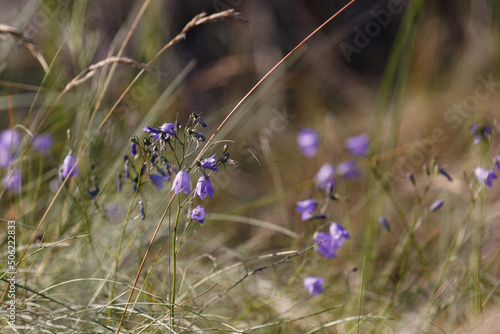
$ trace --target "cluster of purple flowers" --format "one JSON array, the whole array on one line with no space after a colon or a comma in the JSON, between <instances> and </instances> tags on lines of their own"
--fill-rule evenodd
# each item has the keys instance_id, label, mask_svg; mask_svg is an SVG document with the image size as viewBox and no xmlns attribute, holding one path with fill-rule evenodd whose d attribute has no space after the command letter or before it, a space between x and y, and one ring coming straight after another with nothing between
<instances>
[{"instance_id":1,"label":"cluster of purple flowers","mask_svg":"<svg viewBox=\"0 0 500 334\"><path fill-rule=\"evenodd\" d=\"M173 151L176 145L184 145L188 142L190 147L191 143L196 144L195 151L199 152L200 144L206 140L205 136L196 130L196 125L200 125L204 129L207 125L198 114L193 113L184 131L185 139L182 140L178 138L181 125L177 121L173 123L165 123L157 129L149 126L144 127L143 131L150 135L140 143L139 138L135 137L131 138L131 148L130 152L133 157L140 155L150 157L149 165L150 167L148 172L151 183L160 191L165 187L165 183L170 181L173 176L171 190L176 196L182 192L189 196L192 190L190 179L190 169L182 169L182 161L176 160L180 170L173 168L170 163L162 154L169 148ZM203 200L207 197L212 198L214 194L214 190L208 172L218 172L218 167L226 162L236 166L237 163L229 158L229 153L226 152L228 146L225 146L222 157L217 159L215 154L203 160L196 162L197 171L201 174L198 179L193 194L193 199L197 197ZM206 211L202 206L198 206L190 211L191 218L203 223L205 219ZM129 168L130 160L127 155L125 158L125 179L129 178ZM121 175L119 175L119 190L121 187ZM152 172L154 166L158 174ZM135 184L137 184L138 177L135 177ZM143 168L141 174L147 172ZM184 141L187 138L190 142Z\"/></svg>"},{"instance_id":2,"label":"cluster of purple flowers","mask_svg":"<svg viewBox=\"0 0 500 334\"><path fill-rule=\"evenodd\" d=\"M491 127L486 124L479 124L471 123L471 127L469 132L473 139L474 145L487 140L491 135ZM490 169L481 167L477 167L474 172L475 177L482 186L492 187L492 182L498 178L496 174L494 169ZM493 163L500 172L500 154L494 159Z\"/></svg>"},{"instance_id":3,"label":"cluster of purple flowers","mask_svg":"<svg viewBox=\"0 0 500 334\"><path fill-rule=\"evenodd\" d=\"M15 168L16 160L19 156L19 149L21 144L22 138L21 134L17 130L5 129L0 134L0 169L5 169L7 172L2 179L2 185L14 193L19 193L21 189L21 174L18 168ZM53 136L49 134L41 134L34 137L32 143L31 147L34 152L45 152L50 150L54 141Z\"/></svg>"},{"instance_id":4,"label":"cluster of purple flowers","mask_svg":"<svg viewBox=\"0 0 500 334\"><path fill-rule=\"evenodd\" d=\"M357 160L349 160L340 163L336 168L332 165L327 163L322 166L314 177L315 182L318 189L325 191L328 196L332 196L334 190L336 185L336 176L339 175L347 179L355 178L361 175L357 167ZM324 232L318 232L314 238L317 252L321 255L329 259L337 257L337 251L343 244L345 239L350 239L348 231L343 228L339 223L332 222L328 233ZM312 129L308 128L304 128L298 133L297 142L300 150L307 159L315 156L318 150L320 142L318 134ZM348 138L345 142L345 147L349 153L357 157L365 157L369 149L369 138L365 133ZM326 216L314 214L318 206L317 200L312 199L309 199L297 202L296 208L296 212L300 213L303 221L319 218L326 218ZM324 278L318 277L307 277L304 281L304 285L311 295L315 296L323 291Z\"/></svg>"}]
</instances>

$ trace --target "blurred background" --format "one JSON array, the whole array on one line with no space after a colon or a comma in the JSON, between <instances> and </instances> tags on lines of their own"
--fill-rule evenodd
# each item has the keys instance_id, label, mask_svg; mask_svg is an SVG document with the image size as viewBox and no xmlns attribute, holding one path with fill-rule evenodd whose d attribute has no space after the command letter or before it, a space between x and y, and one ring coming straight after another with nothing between
<instances>
[{"instance_id":1,"label":"blurred background","mask_svg":"<svg viewBox=\"0 0 500 334\"><path fill-rule=\"evenodd\" d=\"M207 208L218 226L205 235L197 235L192 242L206 252L230 261L265 252L307 247L316 228L303 223L294 211L296 202L316 195L311 180L321 165L327 162L335 164L350 158L343 147L344 139L364 132L371 136L371 153L391 176L389 185L404 206L411 206L415 197L406 173L422 177L422 166L436 156L441 166L456 179L475 166L469 131L471 122L487 123L499 116L500 92L500 2L489 0L384 1L358 0L288 58L248 99L223 129L218 139L231 139L239 144L230 145L231 158L239 161L239 167L212 176L216 195ZM33 131L41 124L41 132L54 134L56 141L49 160L42 168L45 181L57 178L58 169L68 151L85 143L139 70L120 63L110 80L99 74L68 91L45 119L46 112L69 82L89 66L118 53L124 41L130 38L121 55L145 64L197 14L236 9L242 19L224 20L196 27L187 32L186 38L163 53L123 99L92 143L80 167L82 184L90 184L90 173L98 175L103 193L112 192L132 135L143 136L141 129L146 125L156 127L179 118L182 124L193 111L201 114L210 127L202 131L208 138L230 111L267 72L310 33L344 6L348 1L234 0L190 1L151 1L132 34L128 35L145 1L49 0L16 1L0 0L0 23L20 30L53 69L46 77L40 62L9 33L0 34L0 129L8 128L11 121ZM377 264L386 260L394 240L379 236L368 243L364 223L392 207L369 191L367 181L339 181L340 204L326 209L331 219L346 222L354 241L348 246L350 258L338 259L332 277L341 279L360 266L360 257L377 244L381 245L366 275L376 274ZM95 226L96 242L104 249L119 232L131 193L99 197L96 212L87 217L81 212L69 212L62 202L56 205L47 218L59 224L46 239L79 231L85 219L102 219L103 226ZM304 159L297 148L296 134L303 127L315 128L321 136L320 152L314 159ZM467 181L448 184L445 179L435 181L435 197L446 184L450 203L461 209L466 201ZM225 215L239 215L276 224L306 238L289 239L276 230L254 228L251 223L237 224ZM46 209L53 192L47 184L32 211L25 213L32 229ZM145 197L149 222L158 222L166 198L153 193ZM146 225L130 261L135 269L153 228ZM38 279L47 284L71 277L66 267ZM434 220L432 236L422 235L426 245L442 246L438 239L440 219ZM493 216L485 249L492 249L500 238ZM429 294L429 286L424 283L406 302L410 304ZM96 269L82 263L70 269L86 274ZM495 209L499 191L492 190L488 196ZM364 176L369 174L369 160L360 162ZM67 141L67 128L72 130L72 141ZM499 274L497 265L490 267L493 275ZM415 270L415 278L429 268ZM220 156L220 144L211 152ZM499 147L495 136L490 147ZM424 205L434 202L432 196ZM1 213L8 210L6 202Z\"/></svg>"}]
</instances>

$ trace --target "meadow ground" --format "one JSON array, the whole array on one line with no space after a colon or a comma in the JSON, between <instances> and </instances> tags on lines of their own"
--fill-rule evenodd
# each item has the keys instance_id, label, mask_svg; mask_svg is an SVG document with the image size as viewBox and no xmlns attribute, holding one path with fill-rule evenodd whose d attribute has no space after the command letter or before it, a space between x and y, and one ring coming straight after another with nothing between
<instances>
[{"instance_id":1,"label":"meadow ground","mask_svg":"<svg viewBox=\"0 0 500 334\"><path fill-rule=\"evenodd\" d=\"M109 1L27 0L0 3L0 123L1 231L1 333L500 333L500 224L500 146L500 4L495 1L268 1Z\"/></svg>"}]
</instances>

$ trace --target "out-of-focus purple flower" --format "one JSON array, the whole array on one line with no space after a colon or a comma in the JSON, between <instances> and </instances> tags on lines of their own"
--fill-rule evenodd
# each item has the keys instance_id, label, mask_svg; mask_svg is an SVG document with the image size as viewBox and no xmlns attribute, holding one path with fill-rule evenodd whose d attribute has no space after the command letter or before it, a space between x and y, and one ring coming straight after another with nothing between
<instances>
[{"instance_id":1,"label":"out-of-focus purple flower","mask_svg":"<svg viewBox=\"0 0 500 334\"><path fill-rule=\"evenodd\" d=\"M369 147L370 140L367 134L364 133L359 135L348 138L345 142L345 147L351 154L356 156L363 157L367 154Z\"/></svg>"},{"instance_id":2,"label":"out-of-focus purple flower","mask_svg":"<svg viewBox=\"0 0 500 334\"><path fill-rule=\"evenodd\" d=\"M438 199L430 205L429 210L431 212L433 212L439 209L439 208L443 206L444 202L442 199Z\"/></svg>"},{"instance_id":3,"label":"out-of-focus purple flower","mask_svg":"<svg viewBox=\"0 0 500 334\"><path fill-rule=\"evenodd\" d=\"M495 165L498 170L500 170L500 155L498 155L495 160Z\"/></svg>"},{"instance_id":4,"label":"out-of-focus purple flower","mask_svg":"<svg viewBox=\"0 0 500 334\"><path fill-rule=\"evenodd\" d=\"M347 230L344 229L340 224L333 222L332 222L329 229L330 235L331 235L333 239L338 241L339 245L338 247L342 246L344 238L345 239L350 239L350 236Z\"/></svg>"},{"instance_id":5,"label":"out-of-focus purple flower","mask_svg":"<svg viewBox=\"0 0 500 334\"><path fill-rule=\"evenodd\" d=\"M18 148L21 142L21 136L18 131L14 130L6 129L0 133L0 167L4 168L9 166L12 160L15 155Z\"/></svg>"},{"instance_id":6,"label":"out-of-focus purple flower","mask_svg":"<svg viewBox=\"0 0 500 334\"><path fill-rule=\"evenodd\" d=\"M383 216L382 215L379 219L379 221L380 225L386 229L388 231L390 231L390 228L389 223L385 217Z\"/></svg>"},{"instance_id":7,"label":"out-of-focus purple flower","mask_svg":"<svg viewBox=\"0 0 500 334\"><path fill-rule=\"evenodd\" d=\"M318 277L308 277L306 278L305 278L303 283L305 288L306 288L313 297L315 297L320 293L324 292L324 290L322 286L324 284L325 280L324 278Z\"/></svg>"},{"instance_id":8,"label":"out-of-focus purple flower","mask_svg":"<svg viewBox=\"0 0 500 334\"><path fill-rule=\"evenodd\" d=\"M471 127L469 132L473 139L474 144L478 143L487 137L491 134L491 128L489 125L485 124L479 124L471 123Z\"/></svg>"},{"instance_id":9,"label":"out-of-focus purple flower","mask_svg":"<svg viewBox=\"0 0 500 334\"><path fill-rule=\"evenodd\" d=\"M312 199L307 199L309 200L300 201L296 203L297 206L295 211L302 214L301 218L303 222L313 217L313 213L316 209L317 207L317 203L316 201Z\"/></svg>"},{"instance_id":10,"label":"out-of-focus purple flower","mask_svg":"<svg viewBox=\"0 0 500 334\"><path fill-rule=\"evenodd\" d=\"M336 187L335 186L335 171L334 167L330 164L324 164L319 170L317 174L315 176L316 187L323 190Z\"/></svg>"},{"instance_id":11,"label":"out-of-focus purple flower","mask_svg":"<svg viewBox=\"0 0 500 334\"><path fill-rule=\"evenodd\" d=\"M322 232L318 232L314 240L314 242L318 244L317 247L317 252L321 255L327 258L336 258L337 256L336 252L338 248L334 242L332 236L328 233Z\"/></svg>"},{"instance_id":12,"label":"out-of-focus purple flower","mask_svg":"<svg viewBox=\"0 0 500 334\"><path fill-rule=\"evenodd\" d=\"M479 167L475 169L475 175L479 182L484 186L492 187L492 181L496 179L497 179L497 175L495 174L494 170L490 169L490 170L482 168L483 167Z\"/></svg>"},{"instance_id":13,"label":"out-of-focus purple flower","mask_svg":"<svg viewBox=\"0 0 500 334\"><path fill-rule=\"evenodd\" d=\"M78 173L78 167L76 164L76 160L77 160L75 156L71 154L68 154L65 158L63 162L61 174L62 179L65 179L68 175L72 177L75 177ZM72 167L75 166L73 170L71 172Z\"/></svg>"},{"instance_id":14,"label":"out-of-focus purple flower","mask_svg":"<svg viewBox=\"0 0 500 334\"><path fill-rule=\"evenodd\" d=\"M332 222L329 229L329 233L319 232L314 239L315 243L318 243L317 250L319 254L327 258L336 258L337 254L336 252L343 244L345 239L349 239L350 237L348 231L343 228L339 223Z\"/></svg>"},{"instance_id":15,"label":"out-of-focus purple flower","mask_svg":"<svg viewBox=\"0 0 500 334\"><path fill-rule=\"evenodd\" d=\"M206 214L206 210L202 207L199 205L191 211L190 212L192 219L199 221L202 225L204 222L204 221Z\"/></svg>"},{"instance_id":16,"label":"out-of-focus purple flower","mask_svg":"<svg viewBox=\"0 0 500 334\"><path fill-rule=\"evenodd\" d=\"M211 199L213 195L213 190L210 179L209 178L202 175L198 180L195 190L195 194L197 194L202 200L208 195Z\"/></svg>"},{"instance_id":17,"label":"out-of-focus purple flower","mask_svg":"<svg viewBox=\"0 0 500 334\"><path fill-rule=\"evenodd\" d=\"M154 174L150 174L150 179L152 183L156 188L159 192L160 191L164 188L166 182L170 181L170 177L161 175Z\"/></svg>"},{"instance_id":18,"label":"out-of-focus purple flower","mask_svg":"<svg viewBox=\"0 0 500 334\"><path fill-rule=\"evenodd\" d=\"M443 168L439 168L439 173L446 177L448 180L448 181L452 182L452 178L451 177Z\"/></svg>"},{"instance_id":19,"label":"out-of-focus purple flower","mask_svg":"<svg viewBox=\"0 0 500 334\"><path fill-rule=\"evenodd\" d=\"M20 174L19 169L15 169L12 173L12 171L13 170L9 169L7 174L3 177L2 182L3 186L4 186L12 191L12 193L17 194L20 192L21 188L21 178Z\"/></svg>"},{"instance_id":20,"label":"out-of-focus purple flower","mask_svg":"<svg viewBox=\"0 0 500 334\"><path fill-rule=\"evenodd\" d=\"M47 151L51 149L54 141L54 137L50 134L40 134L34 137L32 144L32 147L34 151L41 152Z\"/></svg>"},{"instance_id":21,"label":"out-of-focus purple flower","mask_svg":"<svg viewBox=\"0 0 500 334\"><path fill-rule=\"evenodd\" d=\"M303 155L307 158L311 158L315 156L318 150L320 140L318 134L313 129L309 128L303 128L298 134L297 141L299 148Z\"/></svg>"},{"instance_id":22,"label":"out-of-focus purple flower","mask_svg":"<svg viewBox=\"0 0 500 334\"><path fill-rule=\"evenodd\" d=\"M337 173L343 177L347 179L355 178L360 176L361 175L358 169L357 168L357 161L355 160L350 160L352 161L347 161L340 163L337 167Z\"/></svg>"},{"instance_id":23,"label":"out-of-focus purple flower","mask_svg":"<svg viewBox=\"0 0 500 334\"><path fill-rule=\"evenodd\" d=\"M172 135L175 136L177 135L175 128L175 127L174 123L164 123L160 128L160 130L166 134Z\"/></svg>"},{"instance_id":24,"label":"out-of-focus purple flower","mask_svg":"<svg viewBox=\"0 0 500 334\"><path fill-rule=\"evenodd\" d=\"M190 191L190 186L189 175L186 171L182 170L176 175L176 176L173 183L171 191L172 189L176 195L182 191L188 195L189 195Z\"/></svg>"},{"instance_id":25,"label":"out-of-focus purple flower","mask_svg":"<svg viewBox=\"0 0 500 334\"><path fill-rule=\"evenodd\" d=\"M216 172L218 172L218 168L216 167L217 161L217 159L215 159L215 153L214 155L208 158L201 161L201 165L203 168L212 170Z\"/></svg>"}]
</instances>

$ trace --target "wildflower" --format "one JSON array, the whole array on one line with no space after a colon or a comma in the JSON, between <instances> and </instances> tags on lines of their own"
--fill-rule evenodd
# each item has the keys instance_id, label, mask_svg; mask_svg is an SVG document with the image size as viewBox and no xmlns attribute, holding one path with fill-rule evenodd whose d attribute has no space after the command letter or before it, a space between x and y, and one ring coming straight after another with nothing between
<instances>
[{"instance_id":1,"label":"wildflower","mask_svg":"<svg viewBox=\"0 0 500 334\"><path fill-rule=\"evenodd\" d=\"M324 292L322 285L325 281L325 279L320 277L308 277L303 281L304 286L314 298L318 295L317 294Z\"/></svg>"},{"instance_id":2,"label":"wildflower","mask_svg":"<svg viewBox=\"0 0 500 334\"><path fill-rule=\"evenodd\" d=\"M383 216L382 215L379 219L379 221L380 225L386 229L388 231L390 231L390 227L388 222L386 218Z\"/></svg>"},{"instance_id":3,"label":"wildflower","mask_svg":"<svg viewBox=\"0 0 500 334\"><path fill-rule=\"evenodd\" d=\"M8 172L3 178L2 181L3 186L5 186L5 188L9 189L14 193L16 194L20 192L21 188L21 178L20 174L19 169L15 169L13 172L10 168Z\"/></svg>"},{"instance_id":4,"label":"wildflower","mask_svg":"<svg viewBox=\"0 0 500 334\"><path fill-rule=\"evenodd\" d=\"M492 181L496 179L497 179L497 175L495 174L494 170L490 170L482 168L483 167L479 167L475 169L475 175L479 182L484 186L492 187Z\"/></svg>"},{"instance_id":5,"label":"wildflower","mask_svg":"<svg viewBox=\"0 0 500 334\"><path fill-rule=\"evenodd\" d=\"M75 177L78 173L78 167L76 164L76 157L70 153L65 157L65 158L63 162L61 174L62 179L65 179L68 175L72 177ZM73 169L72 171L70 170Z\"/></svg>"},{"instance_id":6,"label":"wildflower","mask_svg":"<svg viewBox=\"0 0 500 334\"><path fill-rule=\"evenodd\" d=\"M130 162L128 155L125 155L124 158L124 164L125 180L128 180L130 176L129 172L129 168Z\"/></svg>"},{"instance_id":7,"label":"wildflower","mask_svg":"<svg viewBox=\"0 0 500 334\"><path fill-rule=\"evenodd\" d=\"M500 170L500 155L498 155L495 160L495 164L497 169Z\"/></svg>"},{"instance_id":8,"label":"wildflower","mask_svg":"<svg viewBox=\"0 0 500 334\"><path fill-rule=\"evenodd\" d=\"M42 152L50 150L52 146L54 141L54 137L50 134L42 134L34 137L32 144L32 147L34 151L38 152Z\"/></svg>"},{"instance_id":9,"label":"wildflower","mask_svg":"<svg viewBox=\"0 0 500 334\"><path fill-rule=\"evenodd\" d=\"M212 170L216 172L218 172L218 168L216 167L217 159L215 159L215 154L209 158L205 159L201 161L201 165L203 168Z\"/></svg>"},{"instance_id":10,"label":"wildflower","mask_svg":"<svg viewBox=\"0 0 500 334\"><path fill-rule=\"evenodd\" d=\"M152 183L156 188L159 192L160 191L164 188L165 182L170 181L170 177L164 175L150 174L150 176L149 176Z\"/></svg>"},{"instance_id":11,"label":"wildflower","mask_svg":"<svg viewBox=\"0 0 500 334\"><path fill-rule=\"evenodd\" d=\"M0 134L0 167L6 167L10 165L12 159L20 144L21 140L21 136L16 130L4 129Z\"/></svg>"},{"instance_id":12,"label":"wildflower","mask_svg":"<svg viewBox=\"0 0 500 334\"><path fill-rule=\"evenodd\" d=\"M412 173L408 173L407 176L408 178L415 187L416 185L416 181L413 174Z\"/></svg>"},{"instance_id":13,"label":"wildflower","mask_svg":"<svg viewBox=\"0 0 500 334\"><path fill-rule=\"evenodd\" d=\"M143 131L147 133L151 133L151 137L152 136L154 140L158 140L159 138L160 131L161 130L157 129L147 126L146 125L143 129Z\"/></svg>"},{"instance_id":14,"label":"wildflower","mask_svg":"<svg viewBox=\"0 0 500 334\"><path fill-rule=\"evenodd\" d=\"M145 218L145 207L143 202L141 198L138 199L140 208L141 218L143 221Z\"/></svg>"},{"instance_id":15,"label":"wildflower","mask_svg":"<svg viewBox=\"0 0 500 334\"><path fill-rule=\"evenodd\" d=\"M319 170L317 174L315 176L316 187L320 189L329 189L330 187L334 188L335 186L335 171L334 167L330 164L324 164Z\"/></svg>"},{"instance_id":16,"label":"wildflower","mask_svg":"<svg viewBox=\"0 0 500 334\"><path fill-rule=\"evenodd\" d=\"M452 178L451 177L443 168L439 168L439 173L445 176L448 180L448 181L452 182Z\"/></svg>"},{"instance_id":17,"label":"wildflower","mask_svg":"<svg viewBox=\"0 0 500 334\"><path fill-rule=\"evenodd\" d=\"M182 191L188 195L189 195L190 191L190 187L189 174L185 171L181 170L176 176L173 183L172 188L176 195Z\"/></svg>"},{"instance_id":18,"label":"wildflower","mask_svg":"<svg viewBox=\"0 0 500 334\"><path fill-rule=\"evenodd\" d=\"M209 178L202 175L198 180L195 190L195 194L197 194L202 200L208 195L211 199L213 195L213 190L210 179Z\"/></svg>"},{"instance_id":19,"label":"wildflower","mask_svg":"<svg viewBox=\"0 0 500 334\"><path fill-rule=\"evenodd\" d=\"M342 226L337 223L333 222L330 226L329 233L319 232L316 236L314 240L318 245L317 250L319 254L327 258L336 258L337 254L336 252L343 244L345 239L349 239L350 237L348 231L343 228Z\"/></svg>"},{"instance_id":20,"label":"wildflower","mask_svg":"<svg viewBox=\"0 0 500 334\"><path fill-rule=\"evenodd\" d=\"M347 161L340 163L337 167L337 173L347 179L355 178L361 175L357 168L357 163L356 159L351 161Z\"/></svg>"},{"instance_id":21,"label":"wildflower","mask_svg":"<svg viewBox=\"0 0 500 334\"><path fill-rule=\"evenodd\" d=\"M176 132L174 123L164 123L160 128L161 131L166 134L176 136L177 134Z\"/></svg>"},{"instance_id":22,"label":"wildflower","mask_svg":"<svg viewBox=\"0 0 500 334\"><path fill-rule=\"evenodd\" d=\"M345 147L351 154L356 156L363 157L367 154L369 147L369 138L367 134L364 133L359 135L348 138L345 142Z\"/></svg>"},{"instance_id":23,"label":"wildflower","mask_svg":"<svg viewBox=\"0 0 500 334\"><path fill-rule=\"evenodd\" d=\"M318 150L319 142L319 137L317 133L313 129L309 128L304 128L298 133L297 140L298 146L302 153L306 158L311 158L315 156Z\"/></svg>"},{"instance_id":24,"label":"wildflower","mask_svg":"<svg viewBox=\"0 0 500 334\"><path fill-rule=\"evenodd\" d=\"M302 213L302 218L301 216L302 221L305 221L313 217L313 212L316 210L317 206L317 202L312 199L308 199L310 200L306 200L297 202L296 212L301 213Z\"/></svg>"},{"instance_id":25,"label":"wildflower","mask_svg":"<svg viewBox=\"0 0 500 334\"><path fill-rule=\"evenodd\" d=\"M444 201L440 199L438 200L437 200L433 203L430 205L429 210L431 212L433 212L439 209L444 203Z\"/></svg>"},{"instance_id":26,"label":"wildflower","mask_svg":"<svg viewBox=\"0 0 500 334\"><path fill-rule=\"evenodd\" d=\"M134 156L137 154L137 150L136 149L137 145L136 143L132 141L131 144L131 155Z\"/></svg>"},{"instance_id":27,"label":"wildflower","mask_svg":"<svg viewBox=\"0 0 500 334\"><path fill-rule=\"evenodd\" d=\"M202 225L204 222L204 221L206 214L206 210L202 207L199 205L191 211L190 212L192 219L199 221Z\"/></svg>"},{"instance_id":28,"label":"wildflower","mask_svg":"<svg viewBox=\"0 0 500 334\"><path fill-rule=\"evenodd\" d=\"M487 138L491 133L491 128L489 125L485 124L479 124L471 123L471 128L469 132L473 139L474 144L478 143L482 140Z\"/></svg>"},{"instance_id":29,"label":"wildflower","mask_svg":"<svg viewBox=\"0 0 500 334\"><path fill-rule=\"evenodd\" d=\"M191 116L193 119L199 123L201 127L206 128L207 126L207 124L202 120L201 116L195 113L192 113Z\"/></svg>"}]
</instances>

